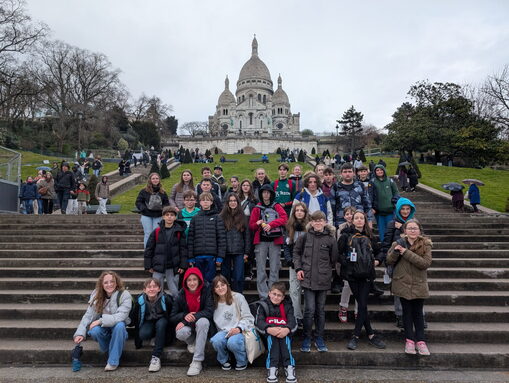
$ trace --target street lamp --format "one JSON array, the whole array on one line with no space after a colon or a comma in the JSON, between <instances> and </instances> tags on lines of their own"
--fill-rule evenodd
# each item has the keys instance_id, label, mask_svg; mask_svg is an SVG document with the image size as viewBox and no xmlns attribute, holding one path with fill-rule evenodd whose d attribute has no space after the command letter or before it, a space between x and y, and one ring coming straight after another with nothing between
<instances>
[{"instance_id":1,"label":"street lamp","mask_svg":"<svg viewBox=\"0 0 509 383\"><path fill-rule=\"evenodd\" d=\"M85 115L81 112L79 112L77 113L78 121L78 150L81 151L81 133L82 123L84 116Z\"/></svg>"},{"instance_id":2,"label":"street lamp","mask_svg":"<svg viewBox=\"0 0 509 383\"><path fill-rule=\"evenodd\" d=\"M338 137L339 135L339 125L337 124L335 128L337 133L336 134Z\"/></svg>"}]
</instances>

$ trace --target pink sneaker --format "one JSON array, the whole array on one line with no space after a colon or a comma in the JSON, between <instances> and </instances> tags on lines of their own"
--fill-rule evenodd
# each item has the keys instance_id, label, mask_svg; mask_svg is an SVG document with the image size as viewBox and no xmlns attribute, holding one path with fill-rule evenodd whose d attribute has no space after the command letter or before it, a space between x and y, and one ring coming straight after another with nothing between
<instances>
[{"instance_id":1,"label":"pink sneaker","mask_svg":"<svg viewBox=\"0 0 509 383\"><path fill-rule=\"evenodd\" d=\"M415 342L409 339L406 339L405 348L405 353L407 354L416 355Z\"/></svg>"},{"instance_id":2,"label":"pink sneaker","mask_svg":"<svg viewBox=\"0 0 509 383\"><path fill-rule=\"evenodd\" d=\"M430 352L425 342L423 341L421 341L416 343L417 350L419 354L419 355L428 356L430 355Z\"/></svg>"},{"instance_id":3,"label":"pink sneaker","mask_svg":"<svg viewBox=\"0 0 509 383\"><path fill-rule=\"evenodd\" d=\"M341 323L346 323L347 321L347 308L340 306L340 309L338 314L338 318Z\"/></svg>"}]
</instances>

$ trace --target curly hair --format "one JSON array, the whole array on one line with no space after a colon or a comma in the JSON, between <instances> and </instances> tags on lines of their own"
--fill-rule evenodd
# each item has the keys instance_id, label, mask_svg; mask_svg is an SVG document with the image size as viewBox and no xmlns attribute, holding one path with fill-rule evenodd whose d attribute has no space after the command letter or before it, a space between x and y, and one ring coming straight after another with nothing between
<instances>
[{"instance_id":1,"label":"curly hair","mask_svg":"<svg viewBox=\"0 0 509 383\"><path fill-rule=\"evenodd\" d=\"M97 313L102 313L106 299L108 299L107 294L103 287L103 283L104 279L107 275L111 275L114 279L116 283L116 289L115 291L124 289L124 284L120 276L116 272L112 271L103 271L99 277L96 283L95 291L96 293L94 301L90 304L94 306L94 308Z\"/></svg>"}]
</instances>

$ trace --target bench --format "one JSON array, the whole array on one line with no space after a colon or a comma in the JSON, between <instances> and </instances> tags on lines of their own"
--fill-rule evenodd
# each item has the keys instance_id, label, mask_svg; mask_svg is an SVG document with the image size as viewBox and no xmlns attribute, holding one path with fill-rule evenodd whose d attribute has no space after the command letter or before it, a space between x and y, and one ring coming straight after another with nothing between
<instances>
[{"instance_id":1,"label":"bench","mask_svg":"<svg viewBox=\"0 0 509 383\"><path fill-rule=\"evenodd\" d=\"M249 162L258 162L269 163L269 160L255 159L250 159Z\"/></svg>"},{"instance_id":2,"label":"bench","mask_svg":"<svg viewBox=\"0 0 509 383\"><path fill-rule=\"evenodd\" d=\"M220 161L220 162L225 163L235 163L239 161L236 159L225 159L224 161Z\"/></svg>"},{"instance_id":3,"label":"bench","mask_svg":"<svg viewBox=\"0 0 509 383\"><path fill-rule=\"evenodd\" d=\"M108 214L119 213L121 208L121 205L106 205L106 209ZM94 214L97 212L99 205L89 205L88 207L87 205L86 213L89 214Z\"/></svg>"}]
</instances>

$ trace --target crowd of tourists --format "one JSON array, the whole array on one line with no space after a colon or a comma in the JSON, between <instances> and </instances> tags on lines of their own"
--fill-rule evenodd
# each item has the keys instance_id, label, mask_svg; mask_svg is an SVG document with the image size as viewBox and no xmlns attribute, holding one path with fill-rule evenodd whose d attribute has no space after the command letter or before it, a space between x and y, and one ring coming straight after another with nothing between
<instances>
[{"instance_id":1,"label":"crowd of tourists","mask_svg":"<svg viewBox=\"0 0 509 383\"><path fill-rule=\"evenodd\" d=\"M424 332L424 301L429 295L426 275L431 263L432 244L417 219L415 206L409 199L401 197L397 186L381 163L369 168L361 164L356 167L349 161L344 161L338 173L322 163L304 174L300 165L295 165L291 173L287 163L280 163L276 180L270 180L263 168L256 169L253 181L232 175L227 182L221 166L202 168L200 181L195 184L191 170L181 172L180 181L169 190L165 189L157 172L150 174L146 186L139 192L136 202L144 232L144 269L152 275L142 285L143 291L138 297L131 297L120 276L110 270L102 273L90 298L88 308L74 336L77 347L88 336L97 341L102 351L108 352L107 372L118 367L127 335L126 326L135 326L135 344L137 348L154 338L149 372L160 370L163 347L175 339L185 343L192 359L186 375L193 376L201 373L207 341L211 343L222 370L243 370L266 348L267 383L277 382L279 370L284 371L286 382L296 382L295 361L292 351L292 342L300 342L300 352L309 353L314 346L320 353L329 351L324 337L326 302L337 302L339 323L354 320L354 330L345 347L356 351L364 327L368 344L381 350L386 347L384 340L372 328L367 300L370 294L379 296L385 292L375 285L375 268L384 269L384 281L393 293L397 323L404 331L403 351L408 354L430 355ZM248 305L244 293L245 281L255 280L259 300ZM289 268L289 285L281 281L281 263ZM355 300L354 316L349 317L348 308L351 294ZM302 327L302 338L296 339L295 332ZM375 221L378 235L373 230Z\"/></svg>"}]
</instances>

